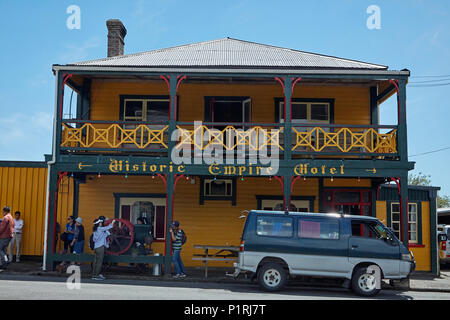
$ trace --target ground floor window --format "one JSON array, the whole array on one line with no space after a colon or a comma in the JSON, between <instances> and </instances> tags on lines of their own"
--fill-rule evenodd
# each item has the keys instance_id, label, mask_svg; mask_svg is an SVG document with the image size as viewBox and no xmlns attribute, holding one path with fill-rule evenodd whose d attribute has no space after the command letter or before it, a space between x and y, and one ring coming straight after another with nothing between
<instances>
[{"instance_id":1,"label":"ground floor window","mask_svg":"<svg viewBox=\"0 0 450 320\"><path fill-rule=\"evenodd\" d=\"M371 189L332 189L324 191L324 200L323 200L325 212L330 213L335 213L355 215L372 216Z\"/></svg>"},{"instance_id":2,"label":"ground floor window","mask_svg":"<svg viewBox=\"0 0 450 320\"><path fill-rule=\"evenodd\" d=\"M417 203L408 203L408 241L411 243L418 243L418 207ZM401 231L401 216L400 203L394 201L391 205L391 214L390 227L399 240L400 239Z\"/></svg>"},{"instance_id":3,"label":"ground floor window","mask_svg":"<svg viewBox=\"0 0 450 320\"><path fill-rule=\"evenodd\" d=\"M122 219L130 221L134 225L138 224L138 219L145 224L150 225L150 229L155 240L165 240L166 218L166 197L152 197L123 195L116 198L116 204L118 201L118 217Z\"/></svg>"},{"instance_id":4,"label":"ground floor window","mask_svg":"<svg viewBox=\"0 0 450 320\"><path fill-rule=\"evenodd\" d=\"M256 196L257 200L257 210L278 211L284 211L284 205L283 196ZM291 196L291 204L290 211L295 212L314 212L314 202L315 196Z\"/></svg>"}]
</instances>

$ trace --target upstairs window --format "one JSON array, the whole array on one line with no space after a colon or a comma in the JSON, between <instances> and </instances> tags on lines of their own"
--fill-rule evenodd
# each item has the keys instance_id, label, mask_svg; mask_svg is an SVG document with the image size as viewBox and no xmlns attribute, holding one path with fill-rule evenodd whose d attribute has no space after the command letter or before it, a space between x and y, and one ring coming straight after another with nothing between
<instances>
[{"instance_id":1,"label":"upstairs window","mask_svg":"<svg viewBox=\"0 0 450 320\"><path fill-rule=\"evenodd\" d=\"M120 108L120 119L126 121L149 122L163 122L169 120L170 101L168 96L136 96L124 95L120 97L121 101Z\"/></svg>"},{"instance_id":2,"label":"upstairs window","mask_svg":"<svg viewBox=\"0 0 450 320\"><path fill-rule=\"evenodd\" d=\"M330 101L309 101L305 99L292 99L292 123L315 123L322 124L320 123L328 124L332 122L331 116L332 102ZM284 100L278 100L278 111L277 113L278 117L277 121L283 123L284 121Z\"/></svg>"}]
</instances>

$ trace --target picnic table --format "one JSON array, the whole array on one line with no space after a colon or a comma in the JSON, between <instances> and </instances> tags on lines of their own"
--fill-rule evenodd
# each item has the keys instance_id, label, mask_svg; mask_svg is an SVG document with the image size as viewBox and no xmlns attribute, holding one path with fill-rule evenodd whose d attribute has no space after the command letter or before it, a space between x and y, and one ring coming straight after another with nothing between
<instances>
[{"instance_id":1,"label":"picnic table","mask_svg":"<svg viewBox=\"0 0 450 320\"><path fill-rule=\"evenodd\" d=\"M241 247L237 246L228 246L210 245L206 245L194 244L193 249L203 249L205 253L199 254L194 254L192 260L202 260L205 264L205 279L208 275L208 261L229 261L238 262L238 253Z\"/></svg>"}]
</instances>

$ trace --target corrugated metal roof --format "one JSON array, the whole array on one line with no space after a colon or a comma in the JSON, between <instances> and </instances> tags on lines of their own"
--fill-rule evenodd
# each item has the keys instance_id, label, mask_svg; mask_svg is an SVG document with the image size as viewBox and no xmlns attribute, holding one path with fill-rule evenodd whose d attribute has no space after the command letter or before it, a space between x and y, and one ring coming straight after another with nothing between
<instances>
[{"instance_id":1,"label":"corrugated metal roof","mask_svg":"<svg viewBox=\"0 0 450 320\"><path fill-rule=\"evenodd\" d=\"M137 67L224 67L228 68L232 67L241 68L247 67L254 68L296 68L364 69L387 70L386 66L318 54L267 45L230 38L208 41L132 54L69 64L69 65L86 66Z\"/></svg>"}]
</instances>

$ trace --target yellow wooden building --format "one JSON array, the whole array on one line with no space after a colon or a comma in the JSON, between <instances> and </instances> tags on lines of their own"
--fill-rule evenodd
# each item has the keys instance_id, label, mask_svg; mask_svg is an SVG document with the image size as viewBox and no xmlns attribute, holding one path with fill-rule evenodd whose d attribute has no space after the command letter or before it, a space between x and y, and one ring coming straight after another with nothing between
<instances>
[{"instance_id":1,"label":"yellow wooden building","mask_svg":"<svg viewBox=\"0 0 450 320\"><path fill-rule=\"evenodd\" d=\"M407 156L406 89L409 70L389 70L386 66L227 38L123 56L123 46L126 30L120 21L112 20L107 23L109 29L108 58L70 64L53 66L56 81L55 96L54 149L45 162L29 169L11 164L1 168L1 204L21 209L30 235L25 236L25 254L40 255L43 250L46 190L48 181L48 264L63 259L54 246L54 231L57 221L63 228L69 214L82 217L89 237L93 220L101 215L123 219L135 224L138 217L145 217L154 240L151 247L154 252L136 256L128 252L108 257L113 262L164 263L166 273L170 269L171 243L167 236L170 223L176 219L189 237L181 252L185 266L199 266L202 262L191 259L195 253L194 244L239 246L244 219L238 218L246 211L254 209L329 212L376 216L385 222L416 255L418 270L437 272L435 228L436 206L435 188L424 198L413 199L408 195L407 174L414 166ZM396 124L379 124L379 111L384 101L392 96L398 100L398 120ZM67 86L77 93L77 114L65 117L67 109L62 97ZM93 257L86 243L84 255L63 257L67 259L90 261ZM387 185L395 182L396 199ZM230 266L224 262L212 262L211 265Z\"/></svg>"}]
</instances>

